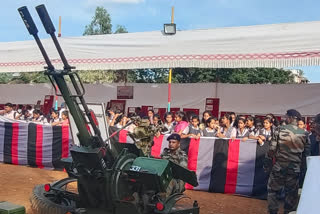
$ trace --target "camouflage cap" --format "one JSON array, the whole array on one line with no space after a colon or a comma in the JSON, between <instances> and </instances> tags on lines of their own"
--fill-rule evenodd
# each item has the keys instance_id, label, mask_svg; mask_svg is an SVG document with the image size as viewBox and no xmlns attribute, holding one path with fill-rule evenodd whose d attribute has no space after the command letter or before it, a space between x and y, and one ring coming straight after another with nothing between
<instances>
[{"instance_id":1,"label":"camouflage cap","mask_svg":"<svg viewBox=\"0 0 320 214\"><path fill-rule=\"evenodd\" d=\"M287 110L286 116L287 114L287 116L295 118L299 120L303 117L301 115L297 110L293 109Z\"/></svg>"},{"instance_id":2,"label":"camouflage cap","mask_svg":"<svg viewBox=\"0 0 320 214\"><path fill-rule=\"evenodd\" d=\"M176 133L174 133L170 135L167 139L168 141L173 140L175 140L180 141L181 139L180 135Z\"/></svg>"}]
</instances>

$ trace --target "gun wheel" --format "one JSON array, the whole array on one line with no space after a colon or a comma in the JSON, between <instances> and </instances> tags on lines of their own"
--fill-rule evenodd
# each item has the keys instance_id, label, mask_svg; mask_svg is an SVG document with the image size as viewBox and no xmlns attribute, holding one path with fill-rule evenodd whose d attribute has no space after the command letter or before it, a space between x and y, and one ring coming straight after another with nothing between
<instances>
[{"instance_id":1,"label":"gun wheel","mask_svg":"<svg viewBox=\"0 0 320 214\"><path fill-rule=\"evenodd\" d=\"M45 192L44 187L44 185L38 185L34 187L30 200L32 209L35 214L64 214L75 209L75 202L72 201L67 198L60 197L56 194L52 192Z\"/></svg>"},{"instance_id":2,"label":"gun wheel","mask_svg":"<svg viewBox=\"0 0 320 214\"><path fill-rule=\"evenodd\" d=\"M118 200L122 200L127 197L132 195L133 191L128 188L128 181L122 178L122 170L129 170L133 162L136 158L137 156L131 153L130 153L120 158L116 164L115 169L116 169L112 176L111 181L111 190L113 199Z\"/></svg>"}]
</instances>

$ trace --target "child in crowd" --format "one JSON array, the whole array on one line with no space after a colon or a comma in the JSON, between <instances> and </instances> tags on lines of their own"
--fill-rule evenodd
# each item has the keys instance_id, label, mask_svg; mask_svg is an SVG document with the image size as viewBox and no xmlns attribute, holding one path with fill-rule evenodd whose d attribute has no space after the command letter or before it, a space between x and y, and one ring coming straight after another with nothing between
<instances>
[{"instance_id":1,"label":"child in crowd","mask_svg":"<svg viewBox=\"0 0 320 214\"><path fill-rule=\"evenodd\" d=\"M41 111L37 109L36 108L33 112L32 120L33 122L48 123L47 119L43 116Z\"/></svg>"},{"instance_id":2,"label":"child in crowd","mask_svg":"<svg viewBox=\"0 0 320 214\"><path fill-rule=\"evenodd\" d=\"M186 138L188 137L192 138L199 139L201 135L201 131L199 127L200 120L198 116L196 115L194 115L192 116L191 125L188 126L188 134L182 134L182 138Z\"/></svg>"},{"instance_id":3,"label":"child in crowd","mask_svg":"<svg viewBox=\"0 0 320 214\"><path fill-rule=\"evenodd\" d=\"M305 121L302 119L301 118L298 122L298 124L297 124L299 128L304 130L307 131L306 128Z\"/></svg>"},{"instance_id":4,"label":"child in crowd","mask_svg":"<svg viewBox=\"0 0 320 214\"><path fill-rule=\"evenodd\" d=\"M153 117L153 125L157 127L158 126L162 123L160 116L157 114L156 113Z\"/></svg>"},{"instance_id":5,"label":"child in crowd","mask_svg":"<svg viewBox=\"0 0 320 214\"><path fill-rule=\"evenodd\" d=\"M254 123L255 125L254 117L250 116L248 116L246 120L246 127L248 130L249 135L251 135L255 136L256 132L255 127Z\"/></svg>"},{"instance_id":6,"label":"child in crowd","mask_svg":"<svg viewBox=\"0 0 320 214\"><path fill-rule=\"evenodd\" d=\"M217 137L222 138L230 138L235 139L237 135L237 131L235 127L231 126L232 120L232 119L231 115L227 114L226 114L221 118L222 120L222 127L220 131L220 132L217 133Z\"/></svg>"},{"instance_id":7,"label":"child in crowd","mask_svg":"<svg viewBox=\"0 0 320 214\"><path fill-rule=\"evenodd\" d=\"M207 126L203 131L202 135L205 137L216 137L216 136L218 132L220 127L216 125L216 121L218 121L218 119L214 117L211 117L207 119Z\"/></svg>"},{"instance_id":8,"label":"child in crowd","mask_svg":"<svg viewBox=\"0 0 320 214\"><path fill-rule=\"evenodd\" d=\"M184 112L180 111L177 111L175 114L175 120L177 124L176 125L174 129L174 132L179 134L181 136L183 134L188 134L188 127L189 123L188 123L185 115Z\"/></svg>"},{"instance_id":9,"label":"child in crowd","mask_svg":"<svg viewBox=\"0 0 320 214\"><path fill-rule=\"evenodd\" d=\"M208 120L211 116L212 118L212 114L211 111L204 111L203 114L202 121L201 119L201 124L199 126L201 130L203 130L207 127L206 123L207 125L206 120Z\"/></svg>"},{"instance_id":10,"label":"child in crowd","mask_svg":"<svg viewBox=\"0 0 320 214\"><path fill-rule=\"evenodd\" d=\"M149 119L150 123L150 124L154 124L153 120L154 112L153 110L148 110L148 114L147 112L148 116Z\"/></svg>"},{"instance_id":11,"label":"child in crowd","mask_svg":"<svg viewBox=\"0 0 320 214\"><path fill-rule=\"evenodd\" d=\"M125 126L129 121L129 119L126 115L122 115L120 122L116 124L117 129L118 128L121 128Z\"/></svg>"},{"instance_id":12,"label":"child in crowd","mask_svg":"<svg viewBox=\"0 0 320 214\"><path fill-rule=\"evenodd\" d=\"M249 132L247 128L246 127L247 120L243 118L240 117L238 120L237 131L237 138L242 138L242 141L246 141L247 140L249 136Z\"/></svg>"},{"instance_id":13,"label":"child in crowd","mask_svg":"<svg viewBox=\"0 0 320 214\"><path fill-rule=\"evenodd\" d=\"M52 109L51 112L50 124L54 126L59 124L61 120L61 118L59 118L59 111L57 110Z\"/></svg>"},{"instance_id":14,"label":"child in crowd","mask_svg":"<svg viewBox=\"0 0 320 214\"><path fill-rule=\"evenodd\" d=\"M264 117L263 123L263 127L265 127L261 129L257 138L255 139L257 139L259 144L260 144L260 146L264 145L265 142L270 140L272 135L273 128L271 127L273 127L272 118L268 117L266 117L265 119Z\"/></svg>"},{"instance_id":15,"label":"child in crowd","mask_svg":"<svg viewBox=\"0 0 320 214\"><path fill-rule=\"evenodd\" d=\"M61 116L62 120L59 125L64 126L69 126L69 122L68 111L66 110L64 111L63 111Z\"/></svg>"},{"instance_id":16,"label":"child in crowd","mask_svg":"<svg viewBox=\"0 0 320 214\"><path fill-rule=\"evenodd\" d=\"M166 112L164 116L164 128L165 128L162 132L162 134L169 134L173 133L175 127L175 123L173 121L173 113L171 112Z\"/></svg>"}]
</instances>

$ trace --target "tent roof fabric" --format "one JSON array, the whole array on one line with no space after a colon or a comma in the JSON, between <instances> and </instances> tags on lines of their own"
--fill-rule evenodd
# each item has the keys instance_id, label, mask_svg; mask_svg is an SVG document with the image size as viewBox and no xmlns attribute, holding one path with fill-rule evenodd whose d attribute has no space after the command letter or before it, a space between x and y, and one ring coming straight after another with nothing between
<instances>
[{"instance_id":1,"label":"tent roof fabric","mask_svg":"<svg viewBox=\"0 0 320 214\"><path fill-rule=\"evenodd\" d=\"M58 38L70 65L76 66L77 70L118 69L157 68L191 67L214 68L259 67L283 67L320 65L320 21L311 22L264 25L197 30L179 31L174 36L164 35L161 31L134 33ZM45 64L38 48L34 41L0 43L0 72L23 72L42 71ZM62 68L62 64L51 39L43 39L43 43L54 65L58 68Z\"/></svg>"}]
</instances>

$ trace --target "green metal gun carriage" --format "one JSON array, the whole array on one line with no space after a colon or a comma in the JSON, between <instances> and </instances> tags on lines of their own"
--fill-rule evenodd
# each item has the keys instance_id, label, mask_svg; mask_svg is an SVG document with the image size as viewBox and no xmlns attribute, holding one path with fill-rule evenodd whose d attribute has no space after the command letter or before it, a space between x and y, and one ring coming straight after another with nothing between
<instances>
[{"instance_id":1,"label":"green metal gun carriage","mask_svg":"<svg viewBox=\"0 0 320 214\"><path fill-rule=\"evenodd\" d=\"M64 70L56 70L52 64L38 36L38 30L27 8L22 6L18 10L29 32L34 38L47 64L46 72L53 86L57 85L65 101L79 131L78 136L80 143L80 147L74 147L70 149L71 157L62 160L69 177L49 184L39 185L34 188L31 198L32 209L37 213L53 214L80 213L140 214L150 213L177 214L199 214L199 207L196 201L188 205L176 204L178 200L187 197L181 193L166 195L166 189L172 179L180 179L194 186L198 185L195 173L170 161L141 156L138 148L134 144L120 145L110 145L101 136L94 113L90 111L84 99L85 89L77 73L73 71L74 67L69 65L55 35L55 29L44 5L38 5L36 9L47 33L51 36L64 65ZM66 187L72 183L76 184L76 191L71 191ZM73 89L69 88L64 77L70 78ZM95 133L92 133L86 128L89 124ZM83 106L84 112L80 109L79 102Z\"/></svg>"}]
</instances>

